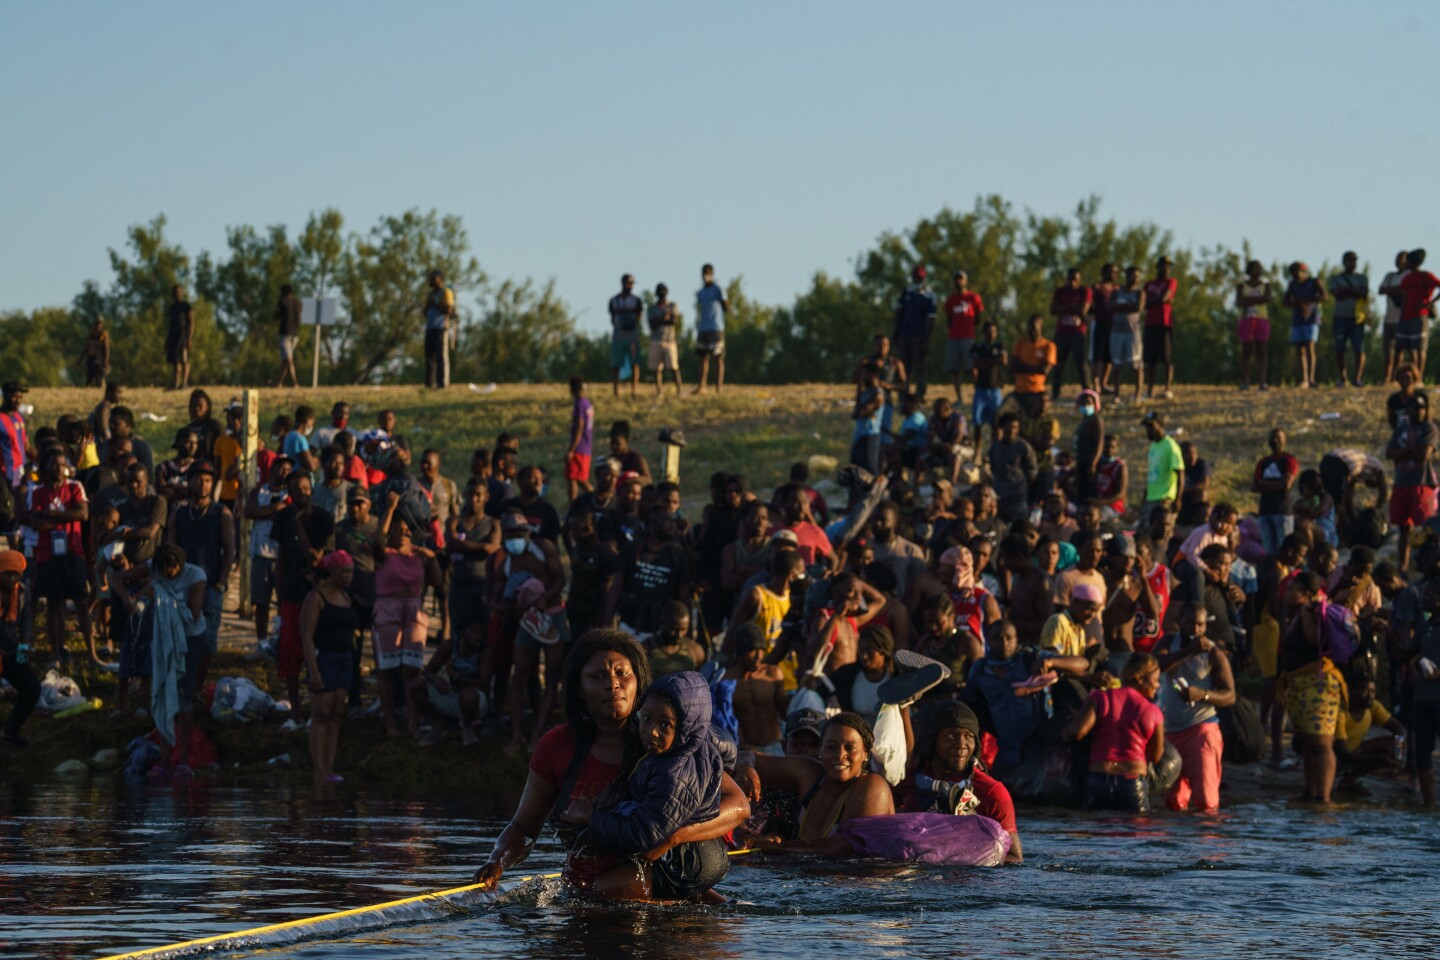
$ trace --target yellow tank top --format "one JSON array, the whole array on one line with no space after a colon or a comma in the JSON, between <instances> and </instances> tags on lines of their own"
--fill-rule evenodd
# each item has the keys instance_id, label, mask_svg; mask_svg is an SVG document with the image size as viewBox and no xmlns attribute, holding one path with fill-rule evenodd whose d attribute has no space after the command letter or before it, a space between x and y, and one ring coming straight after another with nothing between
<instances>
[{"instance_id":1,"label":"yellow tank top","mask_svg":"<svg viewBox=\"0 0 1440 960\"><path fill-rule=\"evenodd\" d=\"M757 610L752 622L760 629L765 641L766 654L773 650L780 637L783 622L790 608L790 597L777 595L761 584L757 589ZM793 652L778 665L785 680L785 689L790 692L798 688L797 672L798 660Z\"/></svg>"}]
</instances>

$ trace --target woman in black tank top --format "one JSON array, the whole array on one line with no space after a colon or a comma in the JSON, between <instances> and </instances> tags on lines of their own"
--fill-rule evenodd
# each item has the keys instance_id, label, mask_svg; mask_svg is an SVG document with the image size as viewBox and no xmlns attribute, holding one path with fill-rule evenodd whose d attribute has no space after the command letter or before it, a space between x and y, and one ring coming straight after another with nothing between
<instances>
[{"instance_id":1,"label":"woman in black tank top","mask_svg":"<svg viewBox=\"0 0 1440 960\"><path fill-rule=\"evenodd\" d=\"M301 608L300 628L303 654L307 666L311 699L310 747L316 783L336 783L344 779L333 770L347 689L351 678L354 637L360 626L359 618L347 590L353 578L353 558L342 549L326 555L318 565L318 582L307 596Z\"/></svg>"}]
</instances>

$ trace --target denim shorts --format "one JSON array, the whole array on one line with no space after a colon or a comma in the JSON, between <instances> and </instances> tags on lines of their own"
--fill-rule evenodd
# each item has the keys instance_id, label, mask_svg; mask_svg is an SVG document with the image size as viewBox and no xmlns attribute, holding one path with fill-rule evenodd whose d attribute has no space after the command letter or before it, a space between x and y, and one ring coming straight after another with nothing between
<instances>
[{"instance_id":1,"label":"denim shorts","mask_svg":"<svg viewBox=\"0 0 1440 960\"><path fill-rule=\"evenodd\" d=\"M1085 807L1090 810L1111 810L1135 813L1144 813L1149 811L1148 789L1147 778L1143 776L1133 777L1091 772L1087 778L1085 794Z\"/></svg>"},{"instance_id":2,"label":"denim shorts","mask_svg":"<svg viewBox=\"0 0 1440 960\"><path fill-rule=\"evenodd\" d=\"M353 653L347 652L317 652L316 657L320 678L326 694L348 689L352 680Z\"/></svg>"},{"instance_id":3,"label":"denim shorts","mask_svg":"<svg viewBox=\"0 0 1440 960\"><path fill-rule=\"evenodd\" d=\"M998 410L1003 398L1001 388L977 388L972 405L972 423L978 427L984 425L995 427Z\"/></svg>"},{"instance_id":4,"label":"denim shorts","mask_svg":"<svg viewBox=\"0 0 1440 960\"><path fill-rule=\"evenodd\" d=\"M661 900L685 900L707 891L723 880L728 872L729 860L723 843L719 838L680 844L652 864L652 897Z\"/></svg>"},{"instance_id":5,"label":"denim shorts","mask_svg":"<svg viewBox=\"0 0 1440 960\"><path fill-rule=\"evenodd\" d=\"M1303 323L1297 324L1292 322L1290 337L1290 345L1300 345L1318 342L1319 332L1319 323Z\"/></svg>"},{"instance_id":6,"label":"denim shorts","mask_svg":"<svg viewBox=\"0 0 1440 960\"><path fill-rule=\"evenodd\" d=\"M1363 353L1365 346L1365 336L1367 329L1363 322L1357 323L1354 318L1348 318L1336 317L1334 321L1334 339L1336 351L1343 351L1348 343L1356 353Z\"/></svg>"}]
</instances>

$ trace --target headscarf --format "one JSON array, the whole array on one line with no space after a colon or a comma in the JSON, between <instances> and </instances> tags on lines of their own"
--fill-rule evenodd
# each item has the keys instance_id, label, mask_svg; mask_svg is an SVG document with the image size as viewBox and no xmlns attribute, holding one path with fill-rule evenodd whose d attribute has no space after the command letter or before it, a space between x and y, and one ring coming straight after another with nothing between
<instances>
[{"instance_id":1,"label":"headscarf","mask_svg":"<svg viewBox=\"0 0 1440 960\"><path fill-rule=\"evenodd\" d=\"M952 585L957 589L962 590L973 589L975 582L973 556L967 547L957 545L949 548L942 554L940 562L941 566L953 566Z\"/></svg>"},{"instance_id":2,"label":"headscarf","mask_svg":"<svg viewBox=\"0 0 1440 960\"><path fill-rule=\"evenodd\" d=\"M340 549L331 552L322 557L318 564L319 568L328 574L338 568L353 568L354 562L353 556L345 550Z\"/></svg>"}]
</instances>

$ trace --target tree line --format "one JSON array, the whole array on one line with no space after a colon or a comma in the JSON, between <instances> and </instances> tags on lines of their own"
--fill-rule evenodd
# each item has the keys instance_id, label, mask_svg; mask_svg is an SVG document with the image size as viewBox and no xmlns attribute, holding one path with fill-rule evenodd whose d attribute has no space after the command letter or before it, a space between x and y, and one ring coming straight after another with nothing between
<instances>
[{"instance_id":1,"label":"tree line","mask_svg":"<svg viewBox=\"0 0 1440 960\"><path fill-rule=\"evenodd\" d=\"M549 281L491 280L475 257L461 217L414 210L383 218L367 231L348 230L340 212L330 209L312 215L294 236L284 225L230 227L224 252L192 256L166 236L164 215L129 229L123 248L108 251L112 274L107 286L87 280L69 306L0 313L0 365L36 386L84 383L80 347L95 318L104 316L113 342L111 379L131 385L167 383L163 351L166 306L174 283L184 285L196 310L192 382L261 384L273 381L277 368L275 305L284 282L304 295L338 297L343 322L325 332L322 379L328 383L420 383L422 376L421 338L427 272L439 267L455 292L459 315L458 344L452 363L454 380L550 382L578 373L592 379L608 379L608 331L581 332L574 312ZM889 332L893 306L916 263L926 265L939 300L948 295L953 271L964 268L1007 342L1018 336L1029 313L1047 314L1051 293L1072 266L1094 283L1104 262L1138 265L1148 278L1160 253L1172 255L1179 285L1174 304L1177 381L1212 382L1234 380L1238 351L1234 289L1252 255L1249 247L1177 248L1170 232L1150 223L1125 225L1101 216L1099 199L1087 198L1066 216L1040 216L992 195L978 198L968 212L946 208L903 231L884 233L855 259L852 275L835 277L819 270L790 305L763 305L748 297L738 274L725 286L731 307L726 323L727 380L743 384L845 380L876 332ZM1316 251L1300 251L1267 267L1272 284L1272 370L1286 369L1285 263ZM682 357L693 339L693 305L680 295ZM931 349L932 378L941 378L943 316ZM308 366L311 333L306 330L297 366ZM1383 312L1372 303L1365 312L1377 323ZM1316 265L1322 277L1333 272L1328 262ZM1328 254L1338 263L1343 245Z\"/></svg>"}]
</instances>

